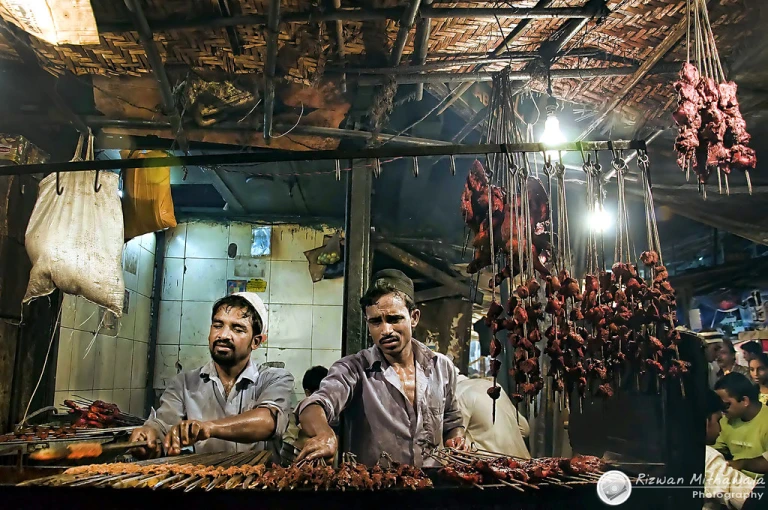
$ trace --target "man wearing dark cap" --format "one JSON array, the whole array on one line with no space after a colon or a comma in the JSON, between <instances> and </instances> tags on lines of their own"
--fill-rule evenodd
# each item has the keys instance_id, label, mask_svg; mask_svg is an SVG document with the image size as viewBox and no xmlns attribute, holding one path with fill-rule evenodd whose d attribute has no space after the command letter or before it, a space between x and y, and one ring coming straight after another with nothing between
<instances>
[{"instance_id":1,"label":"man wearing dark cap","mask_svg":"<svg viewBox=\"0 0 768 510\"><path fill-rule=\"evenodd\" d=\"M339 446L330 425L335 424L343 411L350 425L349 450L363 464L374 465L385 451L394 461L419 466L435 466L433 459L423 459L422 449L426 444L465 448L461 413L455 396L456 376L452 362L442 354L435 353L411 336L419 320L420 312L415 306L413 282L402 272L389 269L377 273L371 286L361 300L369 332L375 345L354 355L345 357L333 364L317 391L298 406L297 414L303 430L310 436L297 460L333 457Z\"/></svg>"}]
</instances>

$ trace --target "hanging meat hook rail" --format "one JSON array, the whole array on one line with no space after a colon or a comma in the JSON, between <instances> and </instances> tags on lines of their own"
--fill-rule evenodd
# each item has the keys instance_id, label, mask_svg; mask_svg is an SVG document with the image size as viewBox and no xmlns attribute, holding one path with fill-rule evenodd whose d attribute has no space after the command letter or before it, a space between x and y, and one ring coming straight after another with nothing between
<instances>
[{"instance_id":1,"label":"hanging meat hook rail","mask_svg":"<svg viewBox=\"0 0 768 510\"><path fill-rule=\"evenodd\" d=\"M514 153L541 153L547 151L571 152L617 150L645 150L646 142L642 140L620 140L618 141L597 141L573 142L549 146L538 143L483 144L469 145L464 144L432 146L387 147L355 150L299 151L278 151L244 152L155 158L78 161L25 165L16 165L0 167L0 176L11 175L27 175L40 173L151 168L174 166L236 165L264 163L345 160L354 159L387 159L392 158L471 155Z\"/></svg>"}]
</instances>

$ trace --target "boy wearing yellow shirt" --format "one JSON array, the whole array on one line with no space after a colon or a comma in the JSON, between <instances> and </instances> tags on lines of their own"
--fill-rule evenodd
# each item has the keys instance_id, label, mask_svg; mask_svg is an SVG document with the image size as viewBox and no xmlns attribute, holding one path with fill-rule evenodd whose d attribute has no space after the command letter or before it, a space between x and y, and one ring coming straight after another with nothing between
<instances>
[{"instance_id":1,"label":"boy wearing yellow shirt","mask_svg":"<svg viewBox=\"0 0 768 510\"><path fill-rule=\"evenodd\" d=\"M768 472L768 407L762 405L758 399L759 395L758 387L742 374L734 372L726 375L716 383L715 390L723 402L725 416L721 419L721 432L713 448L723 453L729 453L732 457L731 466L744 472L749 476L756 477Z\"/></svg>"}]
</instances>

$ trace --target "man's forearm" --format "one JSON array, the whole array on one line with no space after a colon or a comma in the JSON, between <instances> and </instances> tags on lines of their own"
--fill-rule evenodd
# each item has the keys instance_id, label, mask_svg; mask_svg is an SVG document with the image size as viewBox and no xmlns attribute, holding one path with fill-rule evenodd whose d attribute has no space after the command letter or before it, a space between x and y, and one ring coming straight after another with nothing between
<instances>
[{"instance_id":1,"label":"man's forearm","mask_svg":"<svg viewBox=\"0 0 768 510\"><path fill-rule=\"evenodd\" d=\"M333 435L334 433L329 424L324 410L321 405L313 404L306 407L300 414L299 419L301 427L306 434L310 437L315 437L319 435Z\"/></svg>"},{"instance_id":2,"label":"man's forearm","mask_svg":"<svg viewBox=\"0 0 768 510\"><path fill-rule=\"evenodd\" d=\"M748 459L742 459L736 462L738 462L740 466L740 469L753 472L754 473L760 473L764 474L768 473L768 460L762 456L754 458Z\"/></svg>"},{"instance_id":3,"label":"man's forearm","mask_svg":"<svg viewBox=\"0 0 768 510\"><path fill-rule=\"evenodd\" d=\"M240 443L249 443L267 440L273 436L276 428L276 417L272 414L278 411L263 407L250 410L238 415L211 421L210 437Z\"/></svg>"},{"instance_id":4,"label":"man's forearm","mask_svg":"<svg viewBox=\"0 0 768 510\"><path fill-rule=\"evenodd\" d=\"M462 437L465 435L465 431L464 427L460 426L452 429L448 431L445 435L444 440L446 441L452 439L456 437Z\"/></svg>"}]
</instances>

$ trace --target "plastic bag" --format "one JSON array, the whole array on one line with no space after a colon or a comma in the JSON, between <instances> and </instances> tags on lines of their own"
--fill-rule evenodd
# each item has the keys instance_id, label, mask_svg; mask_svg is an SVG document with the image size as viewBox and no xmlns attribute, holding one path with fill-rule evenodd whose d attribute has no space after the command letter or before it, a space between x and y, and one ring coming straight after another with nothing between
<instances>
[{"instance_id":1,"label":"plastic bag","mask_svg":"<svg viewBox=\"0 0 768 510\"><path fill-rule=\"evenodd\" d=\"M138 236L177 226L171 193L170 174L170 167L142 169L126 169L123 178L123 210L126 241ZM121 151L121 155L124 159L135 158L144 158L165 157L166 153L162 151Z\"/></svg>"},{"instance_id":2,"label":"plastic bag","mask_svg":"<svg viewBox=\"0 0 768 510\"><path fill-rule=\"evenodd\" d=\"M33 266L23 303L51 294L56 287L68 294L78 295L113 312L119 318L122 314L125 288L121 261L123 246L123 225L122 210L118 193L118 175L113 173L82 171L49 175L40 182L38 197L26 231L25 246ZM78 160L83 140L82 136L74 160ZM92 139L87 152L92 158ZM57 184L61 193L57 193ZM101 188L96 192L97 184Z\"/></svg>"},{"instance_id":3,"label":"plastic bag","mask_svg":"<svg viewBox=\"0 0 768 510\"><path fill-rule=\"evenodd\" d=\"M341 260L341 248L340 244L341 236L341 231L337 231L325 245L323 251L318 255L317 262L324 265L331 265L335 264Z\"/></svg>"}]
</instances>

